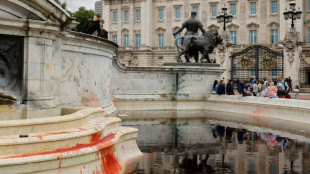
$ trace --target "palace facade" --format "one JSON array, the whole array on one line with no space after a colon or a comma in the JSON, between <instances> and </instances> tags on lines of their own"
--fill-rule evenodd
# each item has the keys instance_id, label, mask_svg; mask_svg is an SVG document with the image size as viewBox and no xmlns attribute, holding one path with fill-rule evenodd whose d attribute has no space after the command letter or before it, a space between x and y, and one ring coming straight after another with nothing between
<instances>
[{"instance_id":1,"label":"palace facade","mask_svg":"<svg viewBox=\"0 0 310 174\"><path fill-rule=\"evenodd\" d=\"M106 20L105 27L109 32L109 39L119 44L118 55L121 62L130 66L160 66L165 62L176 61L176 56L177 50L173 33L181 27L184 20L190 17L190 13L193 9L198 12L197 16L202 22L206 30L215 29L222 33L223 30L223 23L218 23L216 18L225 4L228 8L228 12L234 16L232 22L227 24L227 32L231 40L233 51L242 49L252 45L263 45L272 49L285 50L282 43L286 33L291 27L291 20L285 20L283 13L289 6L290 0L103 0L103 18ZM300 8L303 13L301 19L294 21L296 30L300 33L301 41L303 42L302 49L300 56L306 60L310 60L310 0L296 0L296 9ZM300 66L300 73L303 73L304 84L310 83L310 65L305 61L301 61ZM211 58L217 59L215 51ZM185 30L181 33L181 37L184 34ZM303 75L299 74L299 79Z\"/></svg>"}]
</instances>

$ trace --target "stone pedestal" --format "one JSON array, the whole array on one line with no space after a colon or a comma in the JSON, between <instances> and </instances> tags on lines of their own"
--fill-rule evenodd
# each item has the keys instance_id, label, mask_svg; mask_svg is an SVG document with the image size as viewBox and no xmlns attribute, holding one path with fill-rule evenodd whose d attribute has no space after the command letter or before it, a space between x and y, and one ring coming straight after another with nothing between
<instances>
[{"instance_id":1,"label":"stone pedestal","mask_svg":"<svg viewBox=\"0 0 310 174\"><path fill-rule=\"evenodd\" d=\"M214 80L220 80L220 76L223 72L223 69L221 69L219 64L199 63L166 63L162 66L174 68L176 79L175 89L172 94L174 100L206 100L210 96L212 87Z\"/></svg>"}]
</instances>

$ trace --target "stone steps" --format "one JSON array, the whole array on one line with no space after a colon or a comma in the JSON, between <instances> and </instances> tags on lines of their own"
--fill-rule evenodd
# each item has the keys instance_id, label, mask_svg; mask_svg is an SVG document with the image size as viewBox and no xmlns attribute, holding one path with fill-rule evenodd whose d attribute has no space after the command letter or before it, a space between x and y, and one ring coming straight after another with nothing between
<instances>
[{"instance_id":1,"label":"stone steps","mask_svg":"<svg viewBox=\"0 0 310 174\"><path fill-rule=\"evenodd\" d=\"M33 119L34 126L27 123L19 123L15 120L15 124L8 124L15 126L20 129L24 126L33 126L34 132L27 130L23 133L29 136L21 139L18 134L3 136L0 137L0 173L60 173L109 173L109 171L113 173L126 173L130 170L134 170L134 164L138 161L134 159L141 157L142 155L136 144L136 139L138 135L138 130L134 128L120 127L121 121L119 118L109 117L104 109L100 108L87 108L72 114L80 118L73 120L70 116L54 117L46 121L38 119ZM77 124L77 127L71 126L66 129L60 129L56 131L45 131L56 129L48 126L50 126L57 122L59 124L66 122L70 125L71 120L74 122L79 119L84 120L89 120L84 123ZM36 127L37 125L44 128L41 133ZM2 127L11 130L10 126ZM41 125L50 127L46 128ZM59 119L62 121L54 121ZM39 122L42 124L34 124Z\"/></svg>"}]
</instances>

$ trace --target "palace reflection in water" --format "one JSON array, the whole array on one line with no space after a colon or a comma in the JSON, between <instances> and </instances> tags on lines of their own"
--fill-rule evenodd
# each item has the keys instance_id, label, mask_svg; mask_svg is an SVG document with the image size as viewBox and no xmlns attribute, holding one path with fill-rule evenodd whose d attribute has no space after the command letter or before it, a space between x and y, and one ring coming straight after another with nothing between
<instances>
[{"instance_id":1,"label":"palace reflection in water","mask_svg":"<svg viewBox=\"0 0 310 174\"><path fill-rule=\"evenodd\" d=\"M293 174L298 174L310 173L310 140L308 143L290 138L283 137L278 134L260 131L256 132L246 130L240 127L236 128L225 126L218 124L210 124L209 120L195 119L162 119L160 120L132 120L124 121L124 125L128 125L136 127L140 129L139 136L137 140L139 147L145 155L139 162L136 172L138 174L149 174L153 173L157 174L176 173L231 173L242 174L246 173L255 174Z\"/></svg>"}]
</instances>

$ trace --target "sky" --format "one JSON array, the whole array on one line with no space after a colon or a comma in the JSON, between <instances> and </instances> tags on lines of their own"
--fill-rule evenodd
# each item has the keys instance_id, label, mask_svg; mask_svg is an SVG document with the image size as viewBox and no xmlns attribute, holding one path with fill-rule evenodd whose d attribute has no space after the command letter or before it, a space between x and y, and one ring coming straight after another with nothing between
<instances>
[{"instance_id":1,"label":"sky","mask_svg":"<svg viewBox=\"0 0 310 174\"><path fill-rule=\"evenodd\" d=\"M67 1L67 7L69 11L77 11L79 7L83 6L87 8L85 9L90 9L94 10L95 8L95 2L99 0L66 0ZM66 1L64 0L60 0L63 2Z\"/></svg>"}]
</instances>

